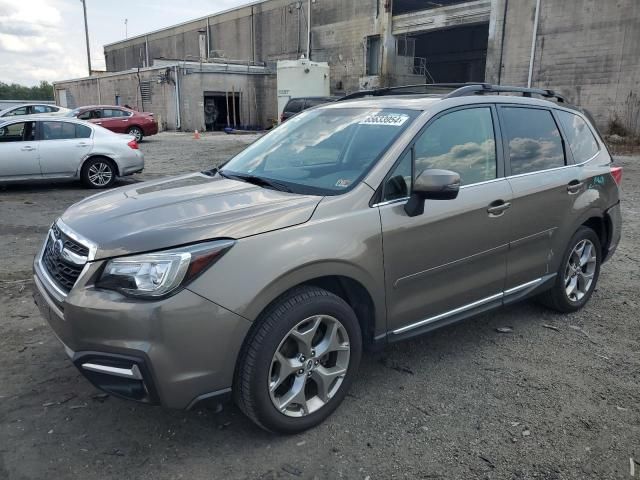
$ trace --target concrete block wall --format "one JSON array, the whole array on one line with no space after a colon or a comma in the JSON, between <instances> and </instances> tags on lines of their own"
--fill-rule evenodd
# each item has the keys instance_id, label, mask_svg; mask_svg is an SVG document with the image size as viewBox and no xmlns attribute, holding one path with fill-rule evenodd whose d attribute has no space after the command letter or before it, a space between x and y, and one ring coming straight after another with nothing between
<instances>
[{"instance_id":1,"label":"concrete block wall","mask_svg":"<svg viewBox=\"0 0 640 480\"><path fill-rule=\"evenodd\" d=\"M142 100L140 96L137 73L128 72L117 75L111 75L87 79L74 80L63 82L55 82L54 87L57 102L60 97L60 90L66 90L69 109L88 105L115 105L117 95L120 99L120 105L126 104L139 111L143 110ZM158 83L158 74L164 73L164 69L153 69L139 71L140 81L149 81L151 89L151 101L144 101L144 111L153 112L161 129L176 129L175 92L174 83ZM171 71L171 80L175 81L175 74Z\"/></svg>"},{"instance_id":2,"label":"concrete block wall","mask_svg":"<svg viewBox=\"0 0 640 480\"><path fill-rule=\"evenodd\" d=\"M640 95L640 3L636 0L613 0L605 2L594 0L542 0L533 69L532 86L553 89L565 94L572 102L591 111L601 129L606 131L610 120L617 115L624 124L627 120L630 94ZM507 0L493 0L487 66L487 81L522 86L527 82L536 0L508 0L504 44L502 38L504 11ZM498 65L502 48L502 66Z\"/></svg>"},{"instance_id":3,"label":"concrete block wall","mask_svg":"<svg viewBox=\"0 0 640 480\"><path fill-rule=\"evenodd\" d=\"M209 48L218 55L222 54L229 59L263 62L274 62L281 59L294 59L307 50L307 2L302 2L303 7L298 18L298 11L290 0L270 0L155 32L104 47L106 63L108 71L117 71L141 66L140 57L147 41L150 61L160 58L179 60L195 60L199 55L198 30L209 26ZM312 59L316 61L328 61L332 67L332 91L342 84L342 91L358 90L358 78L364 75L364 41L366 36L380 33L376 16L381 14L382 0L360 0L356 1L324 0L312 4Z\"/></svg>"}]
</instances>

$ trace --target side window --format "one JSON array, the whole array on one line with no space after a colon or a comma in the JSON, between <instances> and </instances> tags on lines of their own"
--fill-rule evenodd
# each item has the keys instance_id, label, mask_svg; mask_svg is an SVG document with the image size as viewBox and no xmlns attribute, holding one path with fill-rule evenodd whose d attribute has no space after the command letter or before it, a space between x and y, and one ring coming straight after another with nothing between
<instances>
[{"instance_id":1,"label":"side window","mask_svg":"<svg viewBox=\"0 0 640 480\"><path fill-rule=\"evenodd\" d=\"M49 109L49 107L42 105L36 105L32 106L32 113L36 114L43 113L48 113L52 110Z\"/></svg>"},{"instance_id":2,"label":"side window","mask_svg":"<svg viewBox=\"0 0 640 480\"><path fill-rule=\"evenodd\" d=\"M411 149L406 152L398 163L394 168L387 181L384 188L383 201L388 201L405 198L409 196L412 188L412 151Z\"/></svg>"},{"instance_id":3,"label":"side window","mask_svg":"<svg viewBox=\"0 0 640 480\"><path fill-rule=\"evenodd\" d=\"M289 101L289 102L284 109L286 112L295 113L302 111L304 103L304 99L297 99Z\"/></svg>"},{"instance_id":4,"label":"side window","mask_svg":"<svg viewBox=\"0 0 640 480\"><path fill-rule=\"evenodd\" d=\"M91 136L92 130L88 126L77 124L75 124L75 138L90 138Z\"/></svg>"},{"instance_id":5,"label":"side window","mask_svg":"<svg viewBox=\"0 0 640 480\"><path fill-rule=\"evenodd\" d=\"M40 123L42 130L42 140L67 140L76 138L76 134L75 123L46 121Z\"/></svg>"},{"instance_id":6,"label":"side window","mask_svg":"<svg viewBox=\"0 0 640 480\"><path fill-rule=\"evenodd\" d=\"M77 114L77 119L88 120L91 118L91 111L86 111L82 113L81 112L78 116Z\"/></svg>"},{"instance_id":7,"label":"side window","mask_svg":"<svg viewBox=\"0 0 640 480\"><path fill-rule=\"evenodd\" d=\"M599 146L592 132L584 120L577 115L564 111L557 110L557 113L564 130L576 163L581 163L593 157L599 150Z\"/></svg>"},{"instance_id":8,"label":"side window","mask_svg":"<svg viewBox=\"0 0 640 480\"><path fill-rule=\"evenodd\" d=\"M501 107L504 122L505 132L509 147L509 155L512 175L528 173L564 166L565 158L561 135L550 111L539 109L516 107Z\"/></svg>"},{"instance_id":9,"label":"side window","mask_svg":"<svg viewBox=\"0 0 640 480\"><path fill-rule=\"evenodd\" d=\"M7 116L14 116L25 115L28 113L27 110L27 106L24 106L11 111L4 115Z\"/></svg>"},{"instance_id":10,"label":"side window","mask_svg":"<svg viewBox=\"0 0 640 480\"><path fill-rule=\"evenodd\" d=\"M103 109L101 112L101 117L104 118L111 118L116 116L114 113L114 111L110 109Z\"/></svg>"},{"instance_id":11,"label":"side window","mask_svg":"<svg viewBox=\"0 0 640 480\"><path fill-rule=\"evenodd\" d=\"M19 122L0 127L0 142L10 142L33 141L35 138L35 122Z\"/></svg>"},{"instance_id":12,"label":"side window","mask_svg":"<svg viewBox=\"0 0 640 480\"><path fill-rule=\"evenodd\" d=\"M415 176L425 169L444 169L456 172L460 175L462 184L467 185L494 179L497 175L496 148L494 128L491 110L488 106L465 109L446 114L433 122L420 136L414 145L415 159Z\"/></svg>"}]
</instances>

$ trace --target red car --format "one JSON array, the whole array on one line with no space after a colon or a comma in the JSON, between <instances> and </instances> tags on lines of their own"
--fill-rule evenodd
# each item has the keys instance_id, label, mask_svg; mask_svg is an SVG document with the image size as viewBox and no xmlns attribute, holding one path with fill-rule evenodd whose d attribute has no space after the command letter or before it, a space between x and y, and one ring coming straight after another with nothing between
<instances>
[{"instance_id":1,"label":"red car","mask_svg":"<svg viewBox=\"0 0 640 480\"><path fill-rule=\"evenodd\" d=\"M120 106L84 106L74 110L68 115L97 124L116 133L127 133L134 136L139 143L145 136L150 136L158 133L158 126L157 121L153 118L153 113L139 112Z\"/></svg>"}]
</instances>

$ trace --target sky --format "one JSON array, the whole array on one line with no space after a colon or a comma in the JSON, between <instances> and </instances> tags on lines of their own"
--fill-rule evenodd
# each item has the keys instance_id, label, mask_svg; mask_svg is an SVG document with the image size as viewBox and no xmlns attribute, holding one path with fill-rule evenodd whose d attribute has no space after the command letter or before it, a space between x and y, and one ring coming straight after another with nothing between
<instances>
[{"instance_id":1,"label":"sky","mask_svg":"<svg viewBox=\"0 0 640 480\"><path fill-rule=\"evenodd\" d=\"M0 0L0 81L30 86L38 84L42 80L51 81L82 77L88 74L81 0ZM190 0L183 2L164 0L86 0L92 64L93 69L105 69L103 45L125 39L125 17L128 21L127 31L130 37L252 2L252 0Z\"/></svg>"}]
</instances>

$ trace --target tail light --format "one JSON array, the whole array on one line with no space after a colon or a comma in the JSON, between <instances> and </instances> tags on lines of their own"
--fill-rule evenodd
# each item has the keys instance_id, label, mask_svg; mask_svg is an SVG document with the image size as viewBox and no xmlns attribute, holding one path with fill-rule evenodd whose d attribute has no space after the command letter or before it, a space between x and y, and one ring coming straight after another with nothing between
<instances>
[{"instance_id":1,"label":"tail light","mask_svg":"<svg viewBox=\"0 0 640 480\"><path fill-rule=\"evenodd\" d=\"M618 166L612 166L610 170L612 176L615 182L619 187L620 183L621 185L623 168Z\"/></svg>"},{"instance_id":2,"label":"tail light","mask_svg":"<svg viewBox=\"0 0 640 480\"><path fill-rule=\"evenodd\" d=\"M134 139L130 141L127 144L131 149L138 150L139 148L137 141Z\"/></svg>"}]
</instances>

